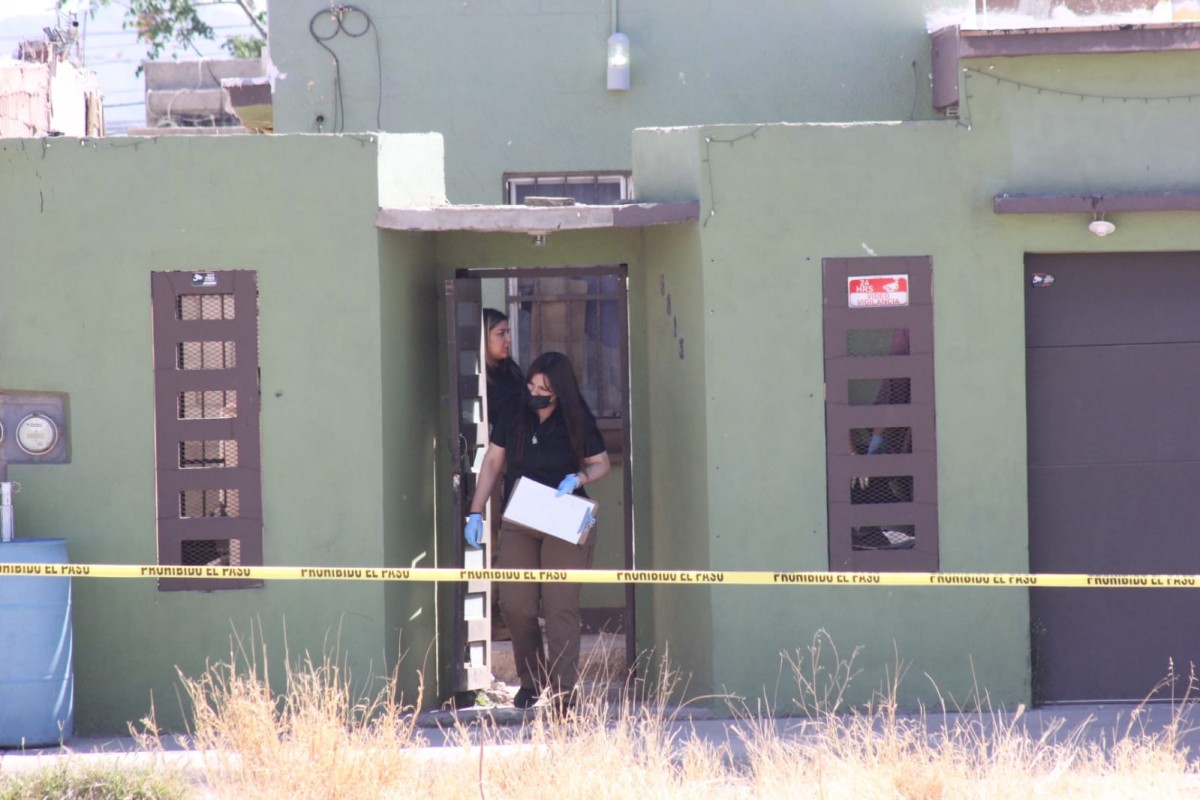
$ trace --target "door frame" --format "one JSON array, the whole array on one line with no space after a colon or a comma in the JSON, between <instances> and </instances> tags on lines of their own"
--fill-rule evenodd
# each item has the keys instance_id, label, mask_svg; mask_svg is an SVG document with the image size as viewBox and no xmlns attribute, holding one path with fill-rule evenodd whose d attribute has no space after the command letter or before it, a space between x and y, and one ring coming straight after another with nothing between
<instances>
[{"instance_id":1,"label":"door frame","mask_svg":"<svg viewBox=\"0 0 1200 800\"><path fill-rule=\"evenodd\" d=\"M624 540L624 569L634 570L635 556L633 499L633 470L631 420L631 402L632 376L630 370L629 281L629 264L622 262L613 264L561 265L538 267L478 268L460 268L455 271L455 279L471 278L490 279L614 276L620 278L619 322L621 338L621 371L626 383L622 419L622 444L624 451L622 470L624 510L623 518ZM628 583L625 587L624 597L623 624L625 639L626 668L629 675L634 675L637 655L636 640L636 594L634 584Z\"/></svg>"},{"instance_id":2,"label":"door frame","mask_svg":"<svg viewBox=\"0 0 1200 800\"><path fill-rule=\"evenodd\" d=\"M478 399L483 387L481 284L457 279L444 281L446 321L443 331L448 359L449 438L450 479L453 495L453 518L458 521L451 532L454 565L458 568L467 568L467 551L459 527L466 516L467 503L474 488L473 455L478 444L480 422L467 422L463 415L463 378L460 359L461 352L475 352L475 391L469 396ZM455 704L490 684L491 664L490 639L490 582L474 581L453 583L450 640L450 688ZM483 595L483 616L470 619L466 616L467 594ZM466 325L467 338L462 338L460 308L464 302L478 308L478 317ZM478 641L484 642L483 658L478 662L468 656L469 644ZM488 567L491 544L484 542L479 566Z\"/></svg>"}]
</instances>

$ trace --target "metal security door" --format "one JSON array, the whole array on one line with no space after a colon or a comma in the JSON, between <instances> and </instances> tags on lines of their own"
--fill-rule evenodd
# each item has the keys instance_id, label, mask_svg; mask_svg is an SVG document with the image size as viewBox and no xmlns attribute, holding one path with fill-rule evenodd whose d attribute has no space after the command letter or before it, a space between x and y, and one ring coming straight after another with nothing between
<instances>
[{"instance_id":1,"label":"metal security door","mask_svg":"<svg viewBox=\"0 0 1200 800\"><path fill-rule=\"evenodd\" d=\"M1200 540L1195 531L1200 514L1200 431L1195 410L1200 384L1200 254L1037 255L1026 257L1026 303L1030 566L1034 573L1200 573ZM1177 589L1129 588L1031 589L1031 637L1034 698L1036 702L1142 700L1174 665L1175 674L1186 676L1190 664L1200 663L1200 615L1194 614L1195 594Z\"/></svg>"},{"instance_id":2,"label":"metal security door","mask_svg":"<svg viewBox=\"0 0 1200 800\"><path fill-rule=\"evenodd\" d=\"M462 528L476 484L476 475L487 440L483 395L486 389L482 351L482 301L480 280L460 279L445 282L449 380L451 483L454 501L454 516L452 523L454 563L468 569L491 567L491 542L486 532L482 548L467 548L462 536ZM455 584L453 607L452 662L451 690L457 695L491 687L491 584L482 580Z\"/></svg>"}]
</instances>

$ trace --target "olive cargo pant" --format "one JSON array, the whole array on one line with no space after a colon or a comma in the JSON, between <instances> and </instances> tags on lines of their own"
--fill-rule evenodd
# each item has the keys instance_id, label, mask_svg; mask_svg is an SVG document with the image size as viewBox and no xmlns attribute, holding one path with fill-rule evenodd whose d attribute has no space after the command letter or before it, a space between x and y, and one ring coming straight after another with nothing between
<instances>
[{"instance_id":1,"label":"olive cargo pant","mask_svg":"<svg viewBox=\"0 0 1200 800\"><path fill-rule=\"evenodd\" d=\"M499 606L510 632L516 669L522 688L543 688L548 680L554 693L570 691L577 681L581 631L579 608L581 584L552 582L543 583L527 582L516 583L500 582L498 586ZM504 522L501 527L499 550L496 567L500 569L586 569L591 567L594 551L595 529L585 546L578 546L520 525ZM542 632L538 622L540 598L545 621L545 636L548 653L544 652Z\"/></svg>"}]
</instances>

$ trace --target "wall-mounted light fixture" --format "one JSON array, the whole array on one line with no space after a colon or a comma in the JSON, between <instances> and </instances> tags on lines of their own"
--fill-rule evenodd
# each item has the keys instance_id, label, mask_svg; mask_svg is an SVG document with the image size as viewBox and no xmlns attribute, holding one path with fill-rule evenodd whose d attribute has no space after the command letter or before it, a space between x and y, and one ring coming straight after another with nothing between
<instances>
[{"instance_id":1,"label":"wall-mounted light fixture","mask_svg":"<svg viewBox=\"0 0 1200 800\"><path fill-rule=\"evenodd\" d=\"M624 34L618 32L612 34L608 40L607 73L607 88L611 91L624 91L630 89L630 45L628 37Z\"/></svg>"},{"instance_id":2,"label":"wall-mounted light fixture","mask_svg":"<svg viewBox=\"0 0 1200 800\"><path fill-rule=\"evenodd\" d=\"M1104 219L1102 212L1094 215L1093 221L1089 223L1088 230L1095 235L1099 237L1105 237L1115 232L1116 228L1115 224Z\"/></svg>"},{"instance_id":3,"label":"wall-mounted light fixture","mask_svg":"<svg viewBox=\"0 0 1200 800\"><path fill-rule=\"evenodd\" d=\"M611 33L607 43L607 89L611 91L627 91L630 87L630 42L628 36L617 31L617 10L618 0L611 0L611 12L612 16Z\"/></svg>"}]
</instances>

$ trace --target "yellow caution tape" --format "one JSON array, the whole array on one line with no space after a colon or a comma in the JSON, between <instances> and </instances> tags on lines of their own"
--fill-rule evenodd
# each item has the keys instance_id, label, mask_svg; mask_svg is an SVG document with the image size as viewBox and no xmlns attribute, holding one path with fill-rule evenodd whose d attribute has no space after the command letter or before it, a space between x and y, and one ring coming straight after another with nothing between
<instances>
[{"instance_id":1,"label":"yellow caution tape","mask_svg":"<svg viewBox=\"0 0 1200 800\"><path fill-rule=\"evenodd\" d=\"M607 584L627 584L853 586L939 586L1159 588L1194 588L1200 585L1200 575L1132 575L886 572L788 572L660 570L529 570L495 569L270 566L249 567L25 563L0 563L0 576L108 578L397 581L402 582L569 582Z\"/></svg>"}]
</instances>

